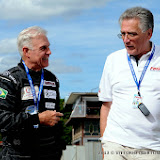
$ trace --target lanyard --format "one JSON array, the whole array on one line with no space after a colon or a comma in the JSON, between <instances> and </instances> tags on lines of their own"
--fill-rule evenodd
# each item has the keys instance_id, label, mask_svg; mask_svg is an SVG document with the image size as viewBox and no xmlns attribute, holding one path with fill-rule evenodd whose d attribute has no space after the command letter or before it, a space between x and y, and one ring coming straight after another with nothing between
<instances>
[{"instance_id":1,"label":"lanyard","mask_svg":"<svg viewBox=\"0 0 160 160\"><path fill-rule=\"evenodd\" d=\"M25 68L25 70L27 74L28 79L31 89L33 97L34 102L34 106L35 105L38 112L39 108L39 104L41 96L42 90L43 90L44 76L44 70L42 69L41 79L38 95L38 100L36 97L36 93L33 83L32 79L29 73L29 70L24 61L22 59L22 62Z\"/></svg>"},{"instance_id":2,"label":"lanyard","mask_svg":"<svg viewBox=\"0 0 160 160\"><path fill-rule=\"evenodd\" d=\"M135 82L137 86L138 92L138 94L140 94L139 90L140 92L140 85L143 79L147 69L154 54L155 50L155 44L151 54L146 63L143 70L138 83L137 79L133 66L130 58L128 54L127 55L128 61L132 75Z\"/></svg>"}]
</instances>

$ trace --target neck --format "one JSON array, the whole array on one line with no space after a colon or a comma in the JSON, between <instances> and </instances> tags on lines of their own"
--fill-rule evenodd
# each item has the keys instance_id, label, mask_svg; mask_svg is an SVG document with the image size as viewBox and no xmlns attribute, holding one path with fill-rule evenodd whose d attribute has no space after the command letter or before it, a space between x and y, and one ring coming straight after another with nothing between
<instances>
[{"instance_id":1,"label":"neck","mask_svg":"<svg viewBox=\"0 0 160 160\"><path fill-rule=\"evenodd\" d=\"M28 63L30 62L26 61L24 59L22 60L26 63L25 64L28 68L29 69L30 69L37 72L38 71L39 71L43 68L41 68L37 65L33 63Z\"/></svg>"}]
</instances>

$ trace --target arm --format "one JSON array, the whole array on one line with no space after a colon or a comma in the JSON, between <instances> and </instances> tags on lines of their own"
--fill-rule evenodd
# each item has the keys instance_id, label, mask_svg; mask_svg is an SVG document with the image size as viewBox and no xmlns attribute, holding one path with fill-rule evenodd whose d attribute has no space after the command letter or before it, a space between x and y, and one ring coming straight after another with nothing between
<instances>
[{"instance_id":1,"label":"arm","mask_svg":"<svg viewBox=\"0 0 160 160\"><path fill-rule=\"evenodd\" d=\"M107 123L107 119L110 109L112 102L104 102L101 107L100 114L100 129L101 137L102 137L106 127Z\"/></svg>"},{"instance_id":2,"label":"arm","mask_svg":"<svg viewBox=\"0 0 160 160\"><path fill-rule=\"evenodd\" d=\"M39 123L38 115L30 115L24 112L23 106L21 106L21 99L19 98L19 94L17 85L9 78L5 76L1 75L0 76L0 127L1 131L5 131L7 132L10 130L24 127L24 125L27 126L32 126Z\"/></svg>"}]
</instances>

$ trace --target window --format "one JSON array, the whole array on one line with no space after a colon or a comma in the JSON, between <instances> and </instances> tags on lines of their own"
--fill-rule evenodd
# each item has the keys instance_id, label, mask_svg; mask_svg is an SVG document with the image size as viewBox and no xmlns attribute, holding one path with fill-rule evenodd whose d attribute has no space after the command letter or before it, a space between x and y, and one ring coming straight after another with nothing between
<instances>
[{"instance_id":1,"label":"window","mask_svg":"<svg viewBox=\"0 0 160 160\"><path fill-rule=\"evenodd\" d=\"M87 135L100 135L100 129L99 124L99 120L88 120L90 121L85 121L84 126L84 134Z\"/></svg>"},{"instance_id":2,"label":"window","mask_svg":"<svg viewBox=\"0 0 160 160\"><path fill-rule=\"evenodd\" d=\"M87 110L87 114L90 115L100 115L100 112L101 102L97 101L86 101Z\"/></svg>"}]
</instances>

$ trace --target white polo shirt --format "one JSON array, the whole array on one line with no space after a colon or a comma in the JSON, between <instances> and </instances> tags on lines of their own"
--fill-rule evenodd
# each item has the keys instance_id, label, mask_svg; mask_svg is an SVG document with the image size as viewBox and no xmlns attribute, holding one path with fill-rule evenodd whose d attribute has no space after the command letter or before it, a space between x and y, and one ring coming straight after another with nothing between
<instances>
[{"instance_id":1,"label":"white polo shirt","mask_svg":"<svg viewBox=\"0 0 160 160\"><path fill-rule=\"evenodd\" d=\"M134 94L137 94L137 87L132 75L128 62L127 57L127 53L126 48L113 53L108 56L105 64L102 76L100 83L100 90L98 94L99 100L105 102L112 101L112 104L107 121L107 126L103 135L102 140L106 140L124 145L125 146L142 149L146 148L154 150L160 150L160 46L156 46L154 55L150 63L140 86L140 92L142 97L142 101L146 106L150 112L150 116L144 116L138 108L133 107ZM138 81L144 68L145 64L149 57L152 51L142 56L138 62L138 67L134 57L130 56L133 67Z\"/></svg>"}]
</instances>

